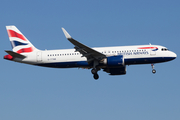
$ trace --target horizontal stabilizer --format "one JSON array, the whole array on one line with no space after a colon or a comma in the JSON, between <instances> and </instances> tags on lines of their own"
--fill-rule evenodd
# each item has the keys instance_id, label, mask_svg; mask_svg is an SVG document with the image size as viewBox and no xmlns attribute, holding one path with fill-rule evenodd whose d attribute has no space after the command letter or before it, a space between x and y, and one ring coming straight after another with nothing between
<instances>
[{"instance_id":1,"label":"horizontal stabilizer","mask_svg":"<svg viewBox=\"0 0 180 120\"><path fill-rule=\"evenodd\" d=\"M26 56L19 54L15 52L9 50L5 50L5 52L6 52L10 55L17 58L25 58Z\"/></svg>"}]
</instances>

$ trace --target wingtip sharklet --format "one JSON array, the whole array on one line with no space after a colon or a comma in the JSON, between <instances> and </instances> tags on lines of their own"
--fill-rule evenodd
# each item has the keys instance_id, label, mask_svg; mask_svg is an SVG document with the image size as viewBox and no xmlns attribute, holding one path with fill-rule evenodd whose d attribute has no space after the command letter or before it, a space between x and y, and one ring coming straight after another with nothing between
<instances>
[{"instance_id":1,"label":"wingtip sharklet","mask_svg":"<svg viewBox=\"0 0 180 120\"><path fill-rule=\"evenodd\" d=\"M62 31L63 29L64 34L66 37L68 39L72 38L66 30L62 27Z\"/></svg>"}]
</instances>

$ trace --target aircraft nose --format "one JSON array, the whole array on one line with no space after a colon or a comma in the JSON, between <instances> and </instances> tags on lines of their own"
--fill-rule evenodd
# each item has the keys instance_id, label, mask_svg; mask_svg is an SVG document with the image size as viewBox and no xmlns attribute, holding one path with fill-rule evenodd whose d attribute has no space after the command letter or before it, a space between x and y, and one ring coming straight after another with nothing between
<instances>
[{"instance_id":1,"label":"aircraft nose","mask_svg":"<svg viewBox=\"0 0 180 120\"><path fill-rule=\"evenodd\" d=\"M170 57L172 57L174 59L178 56L173 52L171 52Z\"/></svg>"}]
</instances>

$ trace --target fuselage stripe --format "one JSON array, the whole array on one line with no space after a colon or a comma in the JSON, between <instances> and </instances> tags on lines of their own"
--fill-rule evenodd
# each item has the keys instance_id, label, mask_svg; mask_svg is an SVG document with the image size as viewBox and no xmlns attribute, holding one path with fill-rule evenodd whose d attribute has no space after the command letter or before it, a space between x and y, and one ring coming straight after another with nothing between
<instances>
[{"instance_id":1,"label":"fuselage stripe","mask_svg":"<svg viewBox=\"0 0 180 120\"><path fill-rule=\"evenodd\" d=\"M137 49L158 49L158 47L140 47Z\"/></svg>"}]
</instances>

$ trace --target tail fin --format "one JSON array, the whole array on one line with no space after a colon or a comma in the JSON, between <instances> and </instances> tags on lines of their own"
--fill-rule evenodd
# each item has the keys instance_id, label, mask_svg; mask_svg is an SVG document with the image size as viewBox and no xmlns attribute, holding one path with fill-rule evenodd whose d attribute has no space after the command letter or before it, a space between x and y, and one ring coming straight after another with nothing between
<instances>
[{"instance_id":1,"label":"tail fin","mask_svg":"<svg viewBox=\"0 0 180 120\"><path fill-rule=\"evenodd\" d=\"M19 54L24 53L29 53L39 49L35 48L27 38L14 26L6 26L6 27L10 41L12 46L13 52L15 52Z\"/></svg>"}]
</instances>

